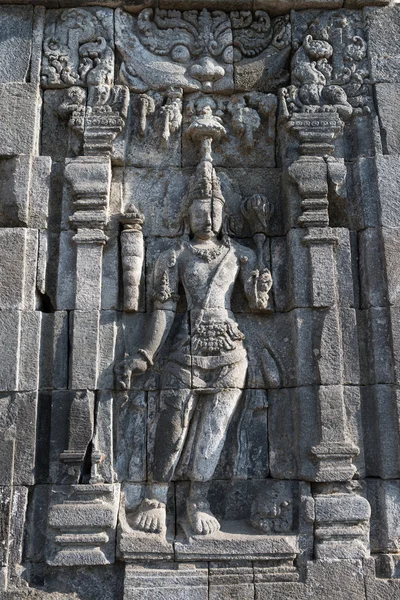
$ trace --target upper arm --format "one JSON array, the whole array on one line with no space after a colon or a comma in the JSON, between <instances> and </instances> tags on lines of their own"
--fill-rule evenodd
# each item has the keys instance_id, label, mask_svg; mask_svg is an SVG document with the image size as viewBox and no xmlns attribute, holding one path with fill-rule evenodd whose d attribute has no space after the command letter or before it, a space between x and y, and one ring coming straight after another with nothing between
<instances>
[{"instance_id":1,"label":"upper arm","mask_svg":"<svg viewBox=\"0 0 400 600\"><path fill-rule=\"evenodd\" d=\"M154 268L153 275L152 296L154 303L154 310L160 309L176 311L177 302L179 298L178 294L179 278L177 258L176 251L172 249L164 252L158 257Z\"/></svg>"}]
</instances>

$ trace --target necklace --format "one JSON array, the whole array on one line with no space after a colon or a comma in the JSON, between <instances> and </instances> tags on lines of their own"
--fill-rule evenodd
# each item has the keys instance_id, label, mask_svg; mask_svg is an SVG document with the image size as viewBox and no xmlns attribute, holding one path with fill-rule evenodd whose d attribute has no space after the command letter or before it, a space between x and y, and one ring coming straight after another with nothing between
<instances>
[{"instance_id":1,"label":"necklace","mask_svg":"<svg viewBox=\"0 0 400 600\"><path fill-rule=\"evenodd\" d=\"M218 246L205 249L200 249L195 247L191 244L189 244L190 250L197 256L207 262L210 262L219 256L225 247L223 244Z\"/></svg>"}]
</instances>

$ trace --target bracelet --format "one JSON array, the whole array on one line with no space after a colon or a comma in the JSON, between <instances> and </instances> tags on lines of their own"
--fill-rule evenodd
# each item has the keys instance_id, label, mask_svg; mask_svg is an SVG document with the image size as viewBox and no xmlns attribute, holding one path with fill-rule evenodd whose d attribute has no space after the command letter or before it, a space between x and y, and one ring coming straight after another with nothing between
<instances>
[{"instance_id":1,"label":"bracelet","mask_svg":"<svg viewBox=\"0 0 400 600\"><path fill-rule=\"evenodd\" d=\"M149 366L153 366L154 364L151 358L146 350L142 349L138 349L137 352L137 353L142 355L146 360L148 362Z\"/></svg>"}]
</instances>

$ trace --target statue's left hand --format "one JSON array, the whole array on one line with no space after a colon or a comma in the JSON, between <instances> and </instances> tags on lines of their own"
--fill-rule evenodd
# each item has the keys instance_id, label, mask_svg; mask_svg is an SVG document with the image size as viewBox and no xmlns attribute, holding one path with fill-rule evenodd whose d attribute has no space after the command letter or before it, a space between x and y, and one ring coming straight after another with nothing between
<instances>
[{"instance_id":1,"label":"statue's left hand","mask_svg":"<svg viewBox=\"0 0 400 600\"><path fill-rule=\"evenodd\" d=\"M256 285L256 308L260 310L266 309L268 304L269 298L269 292L272 286L272 277L269 269L265 268L261 272L255 271Z\"/></svg>"}]
</instances>

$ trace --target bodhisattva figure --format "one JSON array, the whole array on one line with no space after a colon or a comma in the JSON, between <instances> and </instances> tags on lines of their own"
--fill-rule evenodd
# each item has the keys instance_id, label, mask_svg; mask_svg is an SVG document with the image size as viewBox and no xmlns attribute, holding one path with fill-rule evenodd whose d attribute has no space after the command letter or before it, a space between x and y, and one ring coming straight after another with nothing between
<instances>
[{"instance_id":1,"label":"bodhisattva figure","mask_svg":"<svg viewBox=\"0 0 400 600\"><path fill-rule=\"evenodd\" d=\"M168 487L177 470L178 461L180 474L183 455L191 455L183 474L191 483L186 505L187 520L194 534L210 535L219 530L220 524L212 513L207 499L209 486L218 463L229 425L245 384L247 365L247 354L243 343L244 337L231 310L231 296L236 280L240 278L251 310L266 311L272 280L268 268L261 268L255 252L229 238L225 230L224 209L225 202L216 173L209 158L203 157L189 185L184 212L185 220L190 232L189 238L176 249L169 249L160 255L155 265L153 290L154 308L146 340L136 354L127 358L116 367L121 388L129 388L131 377L140 375L153 365L156 356L167 337L175 318L178 298L178 285L182 283L186 295L189 327L183 327L174 340L162 377L160 400L160 412L156 432L152 478L144 498L130 521L132 528L146 532L161 533L166 532L166 507Z\"/></svg>"}]
</instances>

